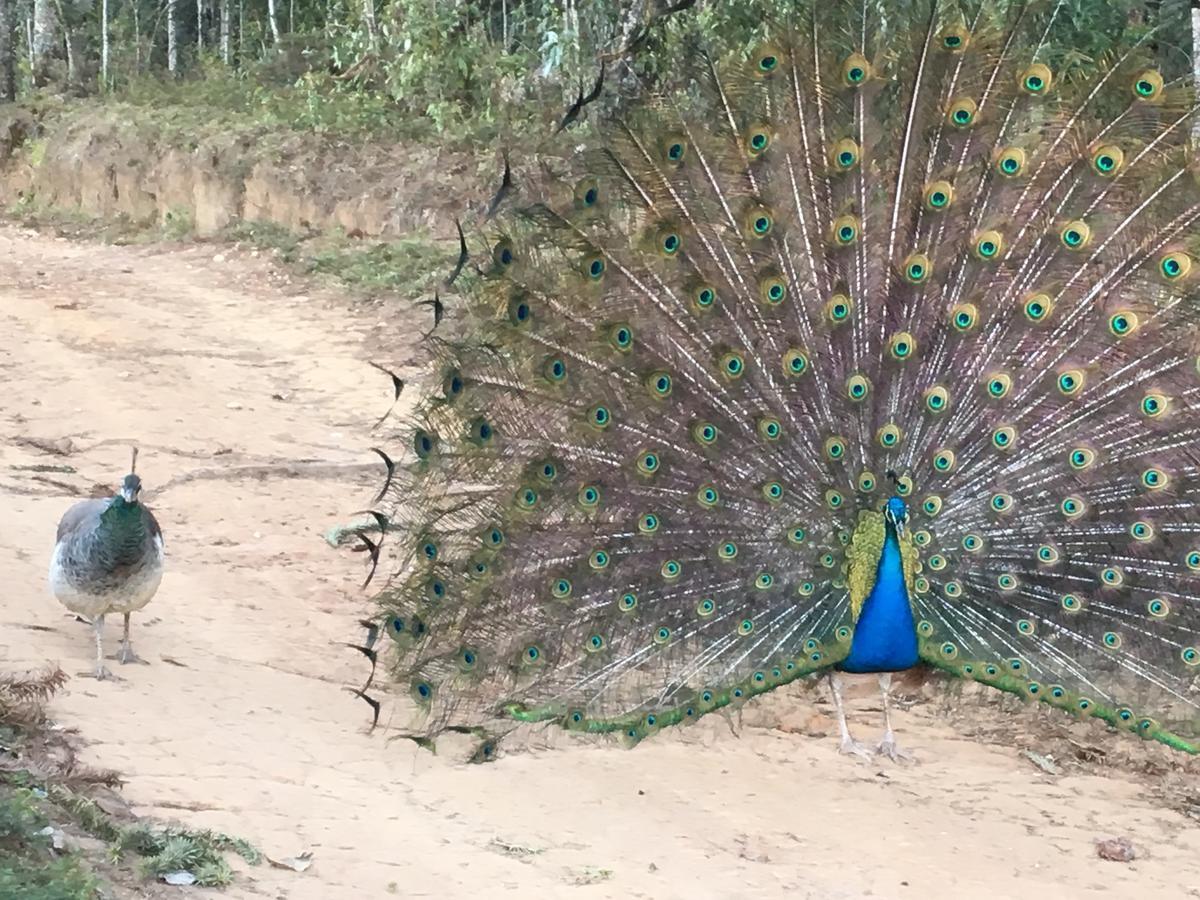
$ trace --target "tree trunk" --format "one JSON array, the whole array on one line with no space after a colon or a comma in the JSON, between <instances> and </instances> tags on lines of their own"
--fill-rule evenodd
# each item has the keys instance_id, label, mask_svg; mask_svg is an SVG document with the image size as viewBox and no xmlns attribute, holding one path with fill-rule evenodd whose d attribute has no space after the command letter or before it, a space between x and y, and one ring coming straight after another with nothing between
<instances>
[{"instance_id":1,"label":"tree trunk","mask_svg":"<svg viewBox=\"0 0 1200 900\"><path fill-rule=\"evenodd\" d=\"M0 102L16 102L15 54L15 35L14 31L15 19L15 0L0 0Z\"/></svg>"},{"instance_id":2,"label":"tree trunk","mask_svg":"<svg viewBox=\"0 0 1200 900\"><path fill-rule=\"evenodd\" d=\"M176 10L177 0L166 0L167 10L167 48L168 70L173 76L178 73L178 56Z\"/></svg>"},{"instance_id":3,"label":"tree trunk","mask_svg":"<svg viewBox=\"0 0 1200 900\"><path fill-rule=\"evenodd\" d=\"M108 76L109 62L109 0L102 0L101 7L101 78L102 90L107 91L109 84Z\"/></svg>"},{"instance_id":4,"label":"tree trunk","mask_svg":"<svg viewBox=\"0 0 1200 900\"><path fill-rule=\"evenodd\" d=\"M197 48L198 56L203 53L204 45L204 20L203 16L204 12L204 0L196 0Z\"/></svg>"},{"instance_id":5,"label":"tree trunk","mask_svg":"<svg viewBox=\"0 0 1200 900\"><path fill-rule=\"evenodd\" d=\"M42 86L47 83L49 75L48 69L56 42L56 19L52 0L34 0L33 27L33 38L31 46L32 72L33 81L36 86Z\"/></svg>"},{"instance_id":6,"label":"tree trunk","mask_svg":"<svg viewBox=\"0 0 1200 900\"><path fill-rule=\"evenodd\" d=\"M273 43L278 44L280 41L280 34L277 9L276 0L268 0L268 13L269 25L272 37Z\"/></svg>"},{"instance_id":7,"label":"tree trunk","mask_svg":"<svg viewBox=\"0 0 1200 900\"><path fill-rule=\"evenodd\" d=\"M363 21L367 36L368 47L370 51L374 52L377 48L377 25L375 5L374 0L362 0L362 13Z\"/></svg>"},{"instance_id":8,"label":"tree trunk","mask_svg":"<svg viewBox=\"0 0 1200 900\"><path fill-rule=\"evenodd\" d=\"M78 82L77 56L75 44L75 33L68 19L65 8L60 0L53 0L54 13L62 31L67 65L67 84L74 87Z\"/></svg>"},{"instance_id":9,"label":"tree trunk","mask_svg":"<svg viewBox=\"0 0 1200 900\"><path fill-rule=\"evenodd\" d=\"M1193 90L1200 88L1200 0L1191 0L1190 9L1192 36L1192 66ZM1192 134L1193 144L1200 143L1200 121L1193 117L1192 126Z\"/></svg>"},{"instance_id":10,"label":"tree trunk","mask_svg":"<svg viewBox=\"0 0 1200 900\"><path fill-rule=\"evenodd\" d=\"M230 0L220 0L220 51L222 60L226 66L230 65L231 61L230 26L230 11L229 4Z\"/></svg>"}]
</instances>

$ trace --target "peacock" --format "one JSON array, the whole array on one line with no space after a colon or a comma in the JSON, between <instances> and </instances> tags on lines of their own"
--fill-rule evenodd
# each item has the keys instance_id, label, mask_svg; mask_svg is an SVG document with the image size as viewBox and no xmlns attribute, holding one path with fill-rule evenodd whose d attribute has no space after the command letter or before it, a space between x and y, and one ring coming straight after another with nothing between
<instances>
[{"instance_id":1,"label":"peacock","mask_svg":"<svg viewBox=\"0 0 1200 900\"><path fill-rule=\"evenodd\" d=\"M1187 147L1198 107L1187 80L1162 73L1153 32L1105 59L1085 60L1062 43L1062 5L946 1L865 5L823 1L771 25L769 39L743 53L695 53L685 91L648 92L526 177L512 176L463 240L455 294L444 305L460 326L431 333L429 387L402 428L406 458L389 468L387 532L401 565L380 593L372 627L393 639L388 671L413 700L405 734L425 744L448 732L474 736L476 761L494 759L504 734L533 722L634 743L809 676L830 677L844 753L903 757L887 715L890 674L923 665L1196 754L1200 748L1200 190ZM879 674L886 730L877 747L854 740L843 711L840 672Z\"/></svg>"},{"instance_id":2,"label":"peacock","mask_svg":"<svg viewBox=\"0 0 1200 900\"><path fill-rule=\"evenodd\" d=\"M117 657L122 664L142 662L133 651L130 639L130 614L143 608L157 592L164 572L164 546L161 528L150 509L140 500L141 480L136 473L137 449L132 454L130 473L125 476L117 494L109 498L84 500L71 506L60 520L49 570L49 585L54 596L69 610L90 620L94 630L96 654L94 674L98 680L113 677L104 664L103 631L105 614L122 612L124 619L123 639Z\"/></svg>"}]
</instances>

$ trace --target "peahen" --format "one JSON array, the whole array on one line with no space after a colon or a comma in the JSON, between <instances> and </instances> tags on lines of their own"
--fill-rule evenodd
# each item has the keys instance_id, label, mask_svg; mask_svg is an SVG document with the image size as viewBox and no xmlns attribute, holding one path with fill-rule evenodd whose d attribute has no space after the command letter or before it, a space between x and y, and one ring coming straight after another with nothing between
<instances>
[{"instance_id":1,"label":"peahen","mask_svg":"<svg viewBox=\"0 0 1200 900\"><path fill-rule=\"evenodd\" d=\"M1086 66L1060 40L1059 6L1015 8L1001 19L992 3L889 4L887 19L859 6L823 2L779 25L775 38L733 60L695 57L696 77L686 92L644 98L602 128L598 144L544 165L542 177L516 178L496 217L482 219L460 282L462 330L434 335L434 384L410 422L408 477L391 480L403 569L379 595L381 626L397 643L391 670L418 708L408 735L426 744L447 731L476 735L480 761L518 724L546 722L588 734L613 733L631 743L810 675L830 673L845 753L874 754L847 731L837 672L879 673L886 717L889 674L923 664L1195 753L1200 726L1200 193L1186 149L1196 110L1189 85L1160 72L1150 40ZM878 752L900 756L889 722Z\"/></svg>"},{"instance_id":2,"label":"peahen","mask_svg":"<svg viewBox=\"0 0 1200 900\"><path fill-rule=\"evenodd\" d=\"M59 524L49 571L49 584L54 595L67 609L90 620L95 634L96 658L94 673L99 680L112 677L103 661L103 629L105 614L124 613L123 639L117 658L123 663L140 662L130 643L130 617L153 598L161 582L164 566L164 547L161 529L150 509L140 501L141 481L135 471L137 454L135 449L129 474L125 476L117 494L111 498L86 500L75 504L64 514Z\"/></svg>"}]
</instances>

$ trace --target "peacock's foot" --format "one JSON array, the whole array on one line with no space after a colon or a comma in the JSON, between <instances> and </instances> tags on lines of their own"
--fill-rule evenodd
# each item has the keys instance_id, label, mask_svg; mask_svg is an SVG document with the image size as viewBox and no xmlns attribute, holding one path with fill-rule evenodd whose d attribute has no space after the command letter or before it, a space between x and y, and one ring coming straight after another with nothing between
<instances>
[{"instance_id":1,"label":"peacock's foot","mask_svg":"<svg viewBox=\"0 0 1200 900\"><path fill-rule=\"evenodd\" d=\"M873 752L870 747L855 740L848 736L842 739L839 749L840 753L846 755L856 755L865 760L870 761L873 757Z\"/></svg>"},{"instance_id":2,"label":"peacock's foot","mask_svg":"<svg viewBox=\"0 0 1200 900\"><path fill-rule=\"evenodd\" d=\"M91 676L100 681L109 680L117 680L108 668L101 663L98 662L91 673Z\"/></svg>"},{"instance_id":3,"label":"peacock's foot","mask_svg":"<svg viewBox=\"0 0 1200 900\"><path fill-rule=\"evenodd\" d=\"M877 754L886 756L894 762L915 762L915 758L913 755L899 747L894 736L889 731L884 737L877 746Z\"/></svg>"},{"instance_id":4,"label":"peacock's foot","mask_svg":"<svg viewBox=\"0 0 1200 900\"><path fill-rule=\"evenodd\" d=\"M135 663L145 665L149 665L149 663L138 656L134 652L131 644L123 641L117 654L113 657L123 664L128 664Z\"/></svg>"}]
</instances>

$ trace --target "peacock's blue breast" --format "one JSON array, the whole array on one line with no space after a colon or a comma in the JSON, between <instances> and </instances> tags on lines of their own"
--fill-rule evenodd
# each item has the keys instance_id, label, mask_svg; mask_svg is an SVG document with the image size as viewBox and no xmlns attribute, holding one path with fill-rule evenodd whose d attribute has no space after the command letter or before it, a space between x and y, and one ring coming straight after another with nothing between
<instances>
[{"instance_id":1,"label":"peacock's blue breast","mask_svg":"<svg viewBox=\"0 0 1200 900\"><path fill-rule=\"evenodd\" d=\"M865 673L899 671L914 667L919 662L916 630L903 573L899 544L893 527L889 524L874 587L864 603L862 612L855 626L849 656L837 667L844 671Z\"/></svg>"}]
</instances>

